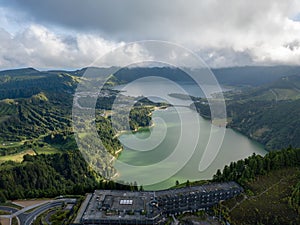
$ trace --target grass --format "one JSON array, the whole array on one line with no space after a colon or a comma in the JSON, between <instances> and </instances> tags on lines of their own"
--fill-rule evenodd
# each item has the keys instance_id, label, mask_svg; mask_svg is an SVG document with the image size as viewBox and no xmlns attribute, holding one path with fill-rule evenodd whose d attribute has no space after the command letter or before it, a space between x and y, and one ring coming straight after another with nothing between
<instances>
[{"instance_id":1,"label":"grass","mask_svg":"<svg viewBox=\"0 0 300 225\"><path fill-rule=\"evenodd\" d=\"M0 215L10 215L10 212L5 211L1 210L0 211Z\"/></svg>"},{"instance_id":2,"label":"grass","mask_svg":"<svg viewBox=\"0 0 300 225\"><path fill-rule=\"evenodd\" d=\"M43 143L43 147L39 147L38 145L31 148L27 147L29 148L25 150L20 149L20 152L6 155L4 156L0 156L0 162L10 161L21 162L22 162L23 158L23 156L27 154L31 155L42 154L50 154L61 153L61 150L58 148L49 144L45 143ZM24 145L24 140L20 142L7 143L5 146L0 146L7 149L11 148L12 149L19 147L22 147L23 143Z\"/></svg>"},{"instance_id":3,"label":"grass","mask_svg":"<svg viewBox=\"0 0 300 225\"><path fill-rule=\"evenodd\" d=\"M8 115L4 115L0 117L0 123L2 123L9 119L11 117Z\"/></svg>"},{"instance_id":4,"label":"grass","mask_svg":"<svg viewBox=\"0 0 300 225\"><path fill-rule=\"evenodd\" d=\"M15 105L13 100L8 100L9 99L5 100L1 100L0 103L0 115L11 115L15 113L17 113L17 109L16 105Z\"/></svg>"},{"instance_id":5,"label":"grass","mask_svg":"<svg viewBox=\"0 0 300 225\"><path fill-rule=\"evenodd\" d=\"M45 225L43 224L47 224L46 220L46 216L50 213L52 213L56 211L55 209L50 209L46 211L38 216L35 221L40 224Z\"/></svg>"},{"instance_id":6,"label":"grass","mask_svg":"<svg viewBox=\"0 0 300 225\"><path fill-rule=\"evenodd\" d=\"M253 99L258 100L269 100L267 101L276 100L295 100L300 98L300 92L294 89L289 89L275 88L273 89L267 90L263 92L259 95L254 97Z\"/></svg>"},{"instance_id":7,"label":"grass","mask_svg":"<svg viewBox=\"0 0 300 225\"><path fill-rule=\"evenodd\" d=\"M12 223L10 224L15 225L19 225L19 223L16 217L13 217L12 219Z\"/></svg>"},{"instance_id":8,"label":"grass","mask_svg":"<svg viewBox=\"0 0 300 225\"><path fill-rule=\"evenodd\" d=\"M0 206L5 206L13 208L19 209L19 210L23 208L24 207L22 207L11 202L7 202L5 203L1 203Z\"/></svg>"},{"instance_id":9,"label":"grass","mask_svg":"<svg viewBox=\"0 0 300 225\"><path fill-rule=\"evenodd\" d=\"M9 161L22 162L23 160L23 156L27 154L31 155L35 155L36 154L31 148L30 150L26 150L19 153L13 154L12 155L0 156L0 162Z\"/></svg>"},{"instance_id":10,"label":"grass","mask_svg":"<svg viewBox=\"0 0 300 225\"><path fill-rule=\"evenodd\" d=\"M228 208L231 221L234 224L255 224L259 223L266 224L300 224L300 218L296 211L291 208L288 203L288 197L290 196L293 186L299 181L300 173L299 168L289 168L270 172L269 174L258 177L258 179L247 184L248 190L246 195L237 197L237 198L224 202L224 206Z\"/></svg>"},{"instance_id":11,"label":"grass","mask_svg":"<svg viewBox=\"0 0 300 225\"><path fill-rule=\"evenodd\" d=\"M298 91L294 89L274 89L274 91L277 95L278 96L278 100L288 100L290 99L295 100L300 98L300 94L299 91Z\"/></svg>"},{"instance_id":12,"label":"grass","mask_svg":"<svg viewBox=\"0 0 300 225\"><path fill-rule=\"evenodd\" d=\"M38 154L53 154L62 152L58 149L50 145L45 143L46 144L42 147L37 147L35 148L35 152Z\"/></svg>"},{"instance_id":13,"label":"grass","mask_svg":"<svg viewBox=\"0 0 300 225\"><path fill-rule=\"evenodd\" d=\"M189 182L189 186L196 186L200 185L209 184L210 181L206 180L200 180L198 181L191 181ZM176 185L170 188L173 189L182 188L187 187L187 182L185 182L178 185Z\"/></svg>"}]
</instances>

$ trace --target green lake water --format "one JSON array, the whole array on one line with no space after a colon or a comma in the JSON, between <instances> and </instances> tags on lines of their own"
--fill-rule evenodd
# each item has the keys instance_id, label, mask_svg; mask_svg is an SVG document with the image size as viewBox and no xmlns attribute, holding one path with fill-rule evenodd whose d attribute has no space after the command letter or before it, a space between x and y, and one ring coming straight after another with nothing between
<instances>
[{"instance_id":1,"label":"green lake water","mask_svg":"<svg viewBox=\"0 0 300 225\"><path fill-rule=\"evenodd\" d=\"M121 135L119 139L123 144L124 148L118 160L132 166L125 169L117 163L114 164L119 173L118 179L127 181L126 177L130 177L134 180L144 179L144 183L139 183L139 185L144 185L144 189L151 190L165 189L175 185L176 179L180 182L208 179L211 179L218 169L223 169L225 165L229 164L230 162L245 158L253 154L253 153L263 155L267 153L262 146L234 130L212 125L209 120L205 120L195 111L189 108L190 107L170 107L166 109L154 111L152 117L156 124L149 129L144 129L134 133L126 133ZM210 138L218 138L218 135L226 131L221 146L218 145L218 141L212 141L212 149L216 149L217 153L216 156L205 170L199 172L199 165L205 151ZM164 172L173 167L176 172L162 181L151 185L145 185L148 179L155 177L162 178ZM178 157L174 160L161 164L158 163L168 159L178 144L181 141ZM129 95L138 95L135 88L129 88L134 92L127 91ZM157 165L154 170L145 169L145 166ZM147 83L141 90L152 87ZM185 153L190 154L189 161L185 157ZM181 117L186 118L183 125ZM182 100L177 100L178 104L182 104ZM182 141L181 137L184 137ZM180 168L177 172L178 167Z\"/></svg>"}]
</instances>

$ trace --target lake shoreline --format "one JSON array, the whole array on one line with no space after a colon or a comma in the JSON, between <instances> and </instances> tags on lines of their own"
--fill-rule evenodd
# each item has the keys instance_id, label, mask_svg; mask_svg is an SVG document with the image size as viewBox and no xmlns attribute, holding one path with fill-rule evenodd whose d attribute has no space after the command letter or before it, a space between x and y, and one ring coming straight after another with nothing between
<instances>
[{"instance_id":1,"label":"lake shoreline","mask_svg":"<svg viewBox=\"0 0 300 225\"><path fill-rule=\"evenodd\" d=\"M151 125L147 126L140 126L136 129L134 131L128 130L122 130L117 132L113 138L115 139L116 138L120 137L121 135L133 133L133 134L141 131L144 130L153 128L155 125L156 124L152 121L151 120ZM122 148L118 149L115 153L115 156L111 159L110 163L112 163L113 164L115 160L117 160L123 151L124 149L123 145ZM150 115L152 120L152 118L153 112L159 110L164 110L168 108L168 106L155 106L153 107L152 107ZM117 172L111 177L111 179L115 179L119 177L121 173Z\"/></svg>"},{"instance_id":2,"label":"lake shoreline","mask_svg":"<svg viewBox=\"0 0 300 225\"><path fill-rule=\"evenodd\" d=\"M135 133L143 130L144 129L149 129L155 126L155 124L152 120L151 123L151 125L147 126L140 126L134 130L133 131L129 130L123 130L116 132L116 133L113 138L117 138L124 134L133 133ZM149 116L151 116L151 120L152 118L153 112L159 110L167 109L169 107L167 106L154 106L153 108L152 106L151 112Z\"/></svg>"},{"instance_id":3,"label":"lake shoreline","mask_svg":"<svg viewBox=\"0 0 300 225\"><path fill-rule=\"evenodd\" d=\"M204 172L198 172L199 160L203 153L204 148L200 147L196 154L191 160L190 165L174 176L161 183L154 185L147 186L142 184L147 190L165 189L174 186L176 179L181 183L187 180L191 181L208 180L212 178L211 176L215 173L217 169L223 169L225 165L226 165L232 161L237 161L246 158L254 153L263 155L267 153L263 148L263 147L256 142L248 139L248 137L230 128L217 126L204 118L198 114L202 118L201 127L208 132L211 130L211 126L221 129L226 129L226 136L223 146L214 163ZM164 141L166 143L161 145L154 150L153 155L150 150L148 153L140 153L128 150L124 148L122 152L119 156L119 160L123 161L129 164L134 164L138 161L144 162L147 166L153 160L158 159L164 155L159 153L169 151L166 147L169 144L177 140L176 133L175 137L171 131L175 129L173 124L168 136ZM118 175L113 178L122 180L122 177L131 174L130 176L134 177L139 175L140 171L134 170L130 171L118 171ZM157 111L155 116L163 117L164 120L171 117L175 117L176 111L162 112ZM131 133L127 135L125 131L125 137L128 142L133 137ZM186 107L182 108L183 112L189 111L190 112L196 112L189 108ZM150 131L146 131L146 133L140 135L145 136ZM191 126L195 125L191 120ZM161 149L161 152L156 150ZM243 152L239 150L244 149ZM186 147L188 147L187 143Z\"/></svg>"},{"instance_id":4,"label":"lake shoreline","mask_svg":"<svg viewBox=\"0 0 300 225\"><path fill-rule=\"evenodd\" d=\"M178 119L178 114L185 113L187 120L186 127L188 132L192 132L192 136L196 126L201 126L201 134L195 151L187 164L176 173L169 178L163 181L153 185L140 184L149 190L164 189L174 186L176 179L180 182L200 180L207 180L211 179L215 172L231 162L246 158L254 153L264 155L267 153L264 148L255 141L229 127L228 124L231 118L222 119L215 119L212 121L191 107L187 102L183 102L187 97L175 94L177 89L172 89L172 86L165 86L164 83L147 83L140 82L139 88L135 89L126 90L130 96L141 96L140 91L142 89L147 93L153 91L153 86L160 87L155 94L159 96L164 96L168 92L168 96L172 98L172 107L153 107L151 110L151 116L160 117L166 124L168 129L167 136L163 138L161 143L149 151L139 152L124 146L122 151L118 154L117 159L130 165L141 166L141 169L130 169L123 171L116 167L117 175L113 178L116 180L121 180L126 177L130 177L134 179L139 177L141 172L147 175L148 171L143 171L143 165L151 165L169 156L175 148L180 136L181 123ZM207 141L211 139L211 135L220 132L224 132L226 128L226 136L222 142L221 148L216 141L216 148L220 148L218 155L211 165L204 171L199 171L199 161L203 155ZM115 136L117 139L119 137L126 142L135 144L137 136L140 138L147 138L153 126L160 126L159 122L146 127L139 127L133 131L119 131ZM189 85L184 86L189 90L188 97L199 94L198 89L194 88ZM193 148L196 146L191 146L194 142L186 138L183 143L183 149ZM157 137L164 134L162 130L157 129L156 132ZM195 121L190 121L196 113L200 120ZM158 109L165 109L169 109L165 112ZM213 146L215 142L211 142Z\"/></svg>"}]
</instances>

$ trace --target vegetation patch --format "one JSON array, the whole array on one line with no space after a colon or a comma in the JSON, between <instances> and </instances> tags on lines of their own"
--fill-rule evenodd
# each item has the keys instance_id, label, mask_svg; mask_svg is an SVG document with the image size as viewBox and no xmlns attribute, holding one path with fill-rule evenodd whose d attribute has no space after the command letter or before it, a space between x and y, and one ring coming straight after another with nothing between
<instances>
[{"instance_id":1,"label":"vegetation patch","mask_svg":"<svg viewBox=\"0 0 300 225\"><path fill-rule=\"evenodd\" d=\"M21 162L23 161L23 157L26 155L34 155L36 154L35 151L31 150L25 150L27 151L22 151L22 152L10 155L2 156L0 156L0 162L9 161Z\"/></svg>"},{"instance_id":2,"label":"vegetation patch","mask_svg":"<svg viewBox=\"0 0 300 225\"><path fill-rule=\"evenodd\" d=\"M222 173L219 169L214 177L214 181L221 181L234 180L241 184L245 190L244 194L233 199L224 202L216 209L216 215L222 214L223 218L233 224L300 224L299 209L299 203L300 159L300 149L289 148L284 150L269 153L263 157L256 155L252 155L246 159L233 162L228 166L225 166Z\"/></svg>"},{"instance_id":3,"label":"vegetation patch","mask_svg":"<svg viewBox=\"0 0 300 225\"><path fill-rule=\"evenodd\" d=\"M247 186L252 193L252 194L245 195L243 199L237 199L235 204L232 208L232 202L224 203L224 206L227 206L229 210L229 219L234 224L299 224L300 222L299 214L291 208L288 200L291 196L293 186L299 182L300 172L299 168L290 168L271 172L267 175L259 176L255 181L247 183Z\"/></svg>"}]
</instances>

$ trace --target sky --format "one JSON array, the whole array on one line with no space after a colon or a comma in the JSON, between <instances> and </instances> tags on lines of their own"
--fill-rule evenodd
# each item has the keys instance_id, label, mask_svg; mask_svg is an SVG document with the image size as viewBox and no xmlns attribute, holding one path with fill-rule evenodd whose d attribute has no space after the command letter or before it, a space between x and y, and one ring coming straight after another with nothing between
<instances>
[{"instance_id":1,"label":"sky","mask_svg":"<svg viewBox=\"0 0 300 225\"><path fill-rule=\"evenodd\" d=\"M204 60L210 67L225 67L251 65L300 65L300 0L171 0L153 0L149 1L135 0L50 0L0 0L0 69L25 67L46 68L79 68L88 66L95 60L116 48L132 42L146 40L160 40L175 43L191 50ZM133 50L136 57L143 59L143 48L137 44Z\"/></svg>"}]
</instances>

